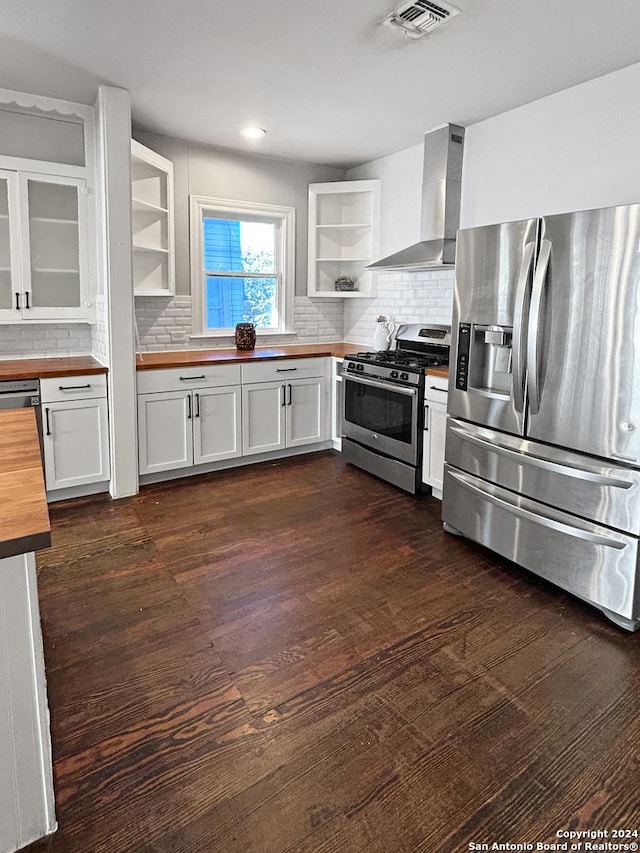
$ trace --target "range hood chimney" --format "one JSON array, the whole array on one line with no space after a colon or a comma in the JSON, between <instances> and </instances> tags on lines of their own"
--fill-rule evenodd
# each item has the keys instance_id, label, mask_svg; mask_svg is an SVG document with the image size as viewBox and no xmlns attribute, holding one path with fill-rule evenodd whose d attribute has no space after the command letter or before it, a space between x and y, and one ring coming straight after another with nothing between
<instances>
[{"instance_id":1,"label":"range hood chimney","mask_svg":"<svg viewBox=\"0 0 640 853\"><path fill-rule=\"evenodd\" d=\"M465 128L459 125L449 124L425 134L422 194L420 242L369 265L367 269L382 271L407 270L411 271L453 268L455 261L456 235L459 227L463 152Z\"/></svg>"}]
</instances>

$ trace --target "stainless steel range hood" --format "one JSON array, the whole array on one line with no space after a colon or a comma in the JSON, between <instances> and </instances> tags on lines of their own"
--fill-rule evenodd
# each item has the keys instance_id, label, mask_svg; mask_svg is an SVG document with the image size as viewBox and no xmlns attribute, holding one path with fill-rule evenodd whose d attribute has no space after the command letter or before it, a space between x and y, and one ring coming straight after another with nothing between
<instances>
[{"instance_id":1,"label":"stainless steel range hood","mask_svg":"<svg viewBox=\"0 0 640 853\"><path fill-rule=\"evenodd\" d=\"M368 270L422 270L452 268L455 262L456 233L459 228L463 150L465 129L461 126L450 124L425 134L422 197L420 242L369 265Z\"/></svg>"}]
</instances>

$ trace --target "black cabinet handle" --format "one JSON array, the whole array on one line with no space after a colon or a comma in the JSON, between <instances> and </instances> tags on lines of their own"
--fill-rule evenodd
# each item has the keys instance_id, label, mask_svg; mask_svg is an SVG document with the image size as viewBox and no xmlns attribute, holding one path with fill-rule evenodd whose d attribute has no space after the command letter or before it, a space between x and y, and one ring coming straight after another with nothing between
<instances>
[{"instance_id":1,"label":"black cabinet handle","mask_svg":"<svg viewBox=\"0 0 640 853\"><path fill-rule=\"evenodd\" d=\"M424 432L429 431L428 426L428 414L429 406L425 404L424 415L424 428L423 426Z\"/></svg>"},{"instance_id":2,"label":"black cabinet handle","mask_svg":"<svg viewBox=\"0 0 640 853\"><path fill-rule=\"evenodd\" d=\"M88 384L81 385L75 386L58 386L58 390L62 391L90 389L92 384Z\"/></svg>"},{"instance_id":3,"label":"black cabinet handle","mask_svg":"<svg viewBox=\"0 0 640 853\"><path fill-rule=\"evenodd\" d=\"M16 304L15 306L16 310L20 310L20 293L18 292L15 293Z\"/></svg>"},{"instance_id":4,"label":"black cabinet handle","mask_svg":"<svg viewBox=\"0 0 640 853\"><path fill-rule=\"evenodd\" d=\"M191 395L189 394L187 398L188 404L188 412L187 419L191 419L192 417L192 406Z\"/></svg>"},{"instance_id":5,"label":"black cabinet handle","mask_svg":"<svg viewBox=\"0 0 640 853\"><path fill-rule=\"evenodd\" d=\"M288 403L289 407L292 403L292 387L290 383L289 383L288 387L289 391Z\"/></svg>"},{"instance_id":6,"label":"black cabinet handle","mask_svg":"<svg viewBox=\"0 0 640 853\"><path fill-rule=\"evenodd\" d=\"M205 375L202 375L198 376L181 376L179 377L180 381L186 381L203 380L207 377Z\"/></svg>"},{"instance_id":7,"label":"black cabinet handle","mask_svg":"<svg viewBox=\"0 0 640 853\"><path fill-rule=\"evenodd\" d=\"M442 393L447 393L447 389L443 389L436 386L431 385L429 388L429 390L436 390Z\"/></svg>"},{"instance_id":8,"label":"black cabinet handle","mask_svg":"<svg viewBox=\"0 0 640 853\"><path fill-rule=\"evenodd\" d=\"M29 298L29 291L25 291L25 305L26 309L30 309Z\"/></svg>"},{"instance_id":9,"label":"black cabinet handle","mask_svg":"<svg viewBox=\"0 0 640 853\"><path fill-rule=\"evenodd\" d=\"M277 367L276 372L292 372L297 371L298 367L294 367L292 368L278 368Z\"/></svg>"},{"instance_id":10,"label":"black cabinet handle","mask_svg":"<svg viewBox=\"0 0 640 853\"><path fill-rule=\"evenodd\" d=\"M200 397L198 393L195 394L196 406L196 410L195 417L198 418L200 417Z\"/></svg>"},{"instance_id":11,"label":"black cabinet handle","mask_svg":"<svg viewBox=\"0 0 640 853\"><path fill-rule=\"evenodd\" d=\"M286 403L286 385L284 384L281 386L282 390L282 398L281 407L285 407Z\"/></svg>"},{"instance_id":12,"label":"black cabinet handle","mask_svg":"<svg viewBox=\"0 0 640 853\"><path fill-rule=\"evenodd\" d=\"M50 421L49 408L45 408L46 428L46 434L47 436L51 436Z\"/></svg>"}]
</instances>

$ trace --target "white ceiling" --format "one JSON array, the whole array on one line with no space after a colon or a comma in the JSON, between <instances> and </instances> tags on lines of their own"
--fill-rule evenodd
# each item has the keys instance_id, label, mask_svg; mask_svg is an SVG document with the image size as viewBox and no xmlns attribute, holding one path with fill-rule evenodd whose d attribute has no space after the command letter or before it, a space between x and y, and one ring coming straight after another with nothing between
<instances>
[{"instance_id":1,"label":"white ceiling","mask_svg":"<svg viewBox=\"0 0 640 853\"><path fill-rule=\"evenodd\" d=\"M34 79L41 71L41 92L66 97L74 70L92 84L96 79L131 90L134 123L141 128L217 146L247 148L270 155L348 167L418 144L424 132L447 121L467 125L571 86L640 61L640 11L635 0L454 0L462 13L424 39L413 41L377 23L399 3L389 0L115 0L2 0L0 23L3 37L20 41L23 51L32 51L24 65L25 84L35 91ZM9 68L6 52L0 60L3 87L22 88L15 62ZM249 123L265 127L269 135L257 144L240 138L239 129ZM59 59L60 89L55 91L57 81L52 57Z\"/></svg>"}]
</instances>

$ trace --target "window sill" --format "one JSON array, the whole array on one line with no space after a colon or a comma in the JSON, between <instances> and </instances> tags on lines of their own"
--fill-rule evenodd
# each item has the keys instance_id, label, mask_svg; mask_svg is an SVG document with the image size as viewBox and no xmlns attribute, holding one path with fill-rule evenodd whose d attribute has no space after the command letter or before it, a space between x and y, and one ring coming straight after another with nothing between
<instances>
[{"instance_id":1,"label":"window sill","mask_svg":"<svg viewBox=\"0 0 640 853\"><path fill-rule=\"evenodd\" d=\"M214 340L223 343L233 343L236 335L232 334L226 333L217 333L193 334L189 335L189 340ZM262 339L267 339L271 340L275 338L293 337L297 336L295 330L289 330L281 332L263 332L257 331L256 337L257 343Z\"/></svg>"}]
</instances>

